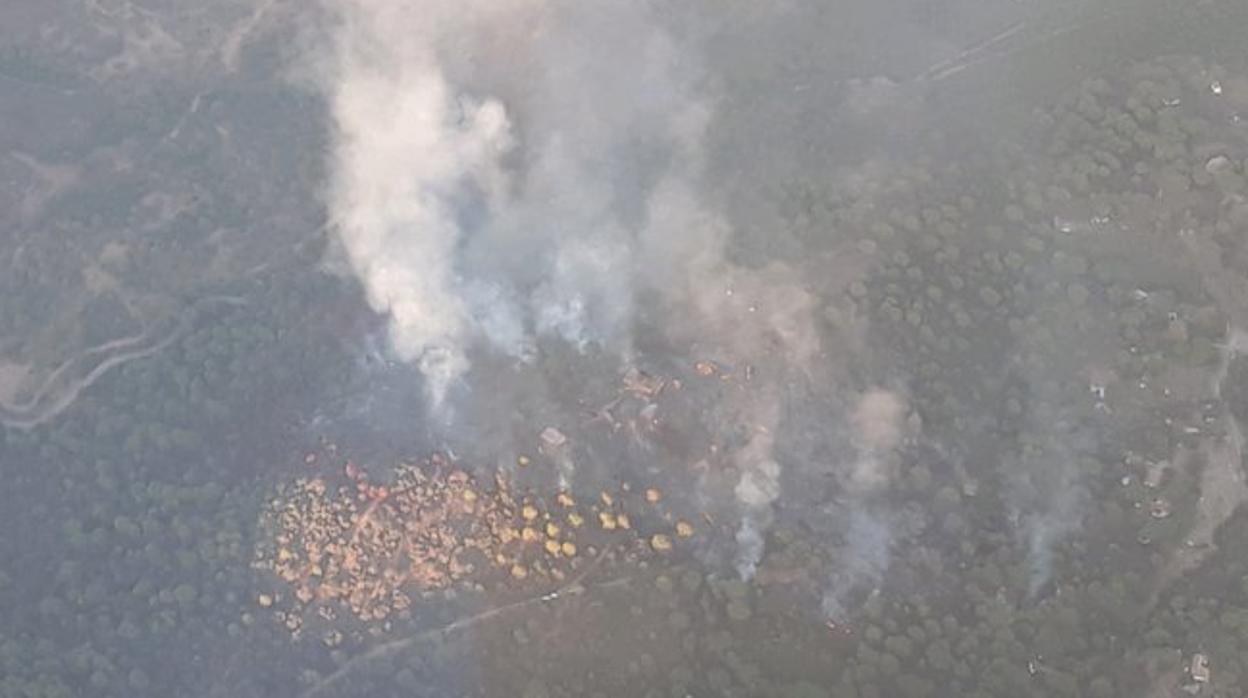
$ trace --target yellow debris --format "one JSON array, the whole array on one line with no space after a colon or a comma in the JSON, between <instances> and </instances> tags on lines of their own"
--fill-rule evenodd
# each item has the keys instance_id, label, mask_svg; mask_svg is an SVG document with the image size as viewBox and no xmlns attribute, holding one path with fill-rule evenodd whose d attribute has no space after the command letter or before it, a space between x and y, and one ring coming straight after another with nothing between
<instances>
[{"instance_id":1,"label":"yellow debris","mask_svg":"<svg viewBox=\"0 0 1248 698\"><path fill-rule=\"evenodd\" d=\"M518 465L522 467L529 465L531 461L529 457L521 455L517 459Z\"/></svg>"},{"instance_id":2,"label":"yellow debris","mask_svg":"<svg viewBox=\"0 0 1248 698\"><path fill-rule=\"evenodd\" d=\"M694 529L692 524L684 520L679 520L676 525L676 532L679 537L686 538L690 537L694 534Z\"/></svg>"},{"instance_id":3,"label":"yellow debris","mask_svg":"<svg viewBox=\"0 0 1248 698\"><path fill-rule=\"evenodd\" d=\"M664 534L654 534L650 540L650 544L653 549L658 552L666 552L672 550L672 543L670 538Z\"/></svg>"},{"instance_id":4,"label":"yellow debris","mask_svg":"<svg viewBox=\"0 0 1248 698\"><path fill-rule=\"evenodd\" d=\"M631 530L635 496L643 493L652 504L665 498L657 489L621 484L588 497L588 507L577 509L584 498L556 488L540 493L509 483L504 470L478 481L463 471L446 472L447 461L435 459L400 465L386 481L363 481L349 472L352 481L331 486L318 477L303 478L283 489L265 512L265 523L273 527L272 538L257 550L257 565L290 585L285 591L254 592L255 604L271 616L297 636L307 621L319 617L333 624L342 612L353 614L373 635L384 631L387 620L424 596L463 585L484 592L486 581L474 578L478 567L488 567L520 587L519 580L561 579L574 574L576 556L597 557L596 546L576 539L596 516L603 531ZM662 551L683 531L678 527L667 532L667 545L645 533L641 542ZM333 628L318 628L314 641L322 641ZM326 466L341 469L341 463Z\"/></svg>"}]
</instances>

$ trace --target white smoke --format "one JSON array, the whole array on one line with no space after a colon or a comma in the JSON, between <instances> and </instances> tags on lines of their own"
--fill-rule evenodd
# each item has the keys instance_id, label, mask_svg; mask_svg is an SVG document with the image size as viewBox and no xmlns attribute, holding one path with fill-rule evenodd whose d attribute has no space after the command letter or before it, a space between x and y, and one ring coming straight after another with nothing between
<instances>
[{"instance_id":1,"label":"white smoke","mask_svg":"<svg viewBox=\"0 0 1248 698\"><path fill-rule=\"evenodd\" d=\"M846 493L849 519L845 542L823 595L822 608L827 617L837 618L844 614L845 595L867 584L878 584L889 564L894 536L890 520L880 500L895 480L899 462L898 450L909 432L918 429L913 420L907 418L908 404L898 392L874 387L860 395L849 420L853 429L856 455L843 480Z\"/></svg>"},{"instance_id":2,"label":"white smoke","mask_svg":"<svg viewBox=\"0 0 1248 698\"><path fill-rule=\"evenodd\" d=\"M528 360L540 336L558 337L583 350L592 344L629 357L636 299L643 287L665 292L675 282L682 290L723 270L722 224L705 212L694 193L703 168L701 144L711 111L693 91L693 66L641 5L623 3L591 9L576 3L529 0L403 1L395 0L323 0L337 19L334 56L324 78L335 126L330 162L329 208L349 264L362 281L373 308L389 317L391 342L397 355L420 366L435 406L469 372L474 348ZM673 251L674 238L696 241L716 240L708 250L686 244ZM661 271L638 272L638 260L661 258Z\"/></svg>"},{"instance_id":3,"label":"white smoke","mask_svg":"<svg viewBox=\"0 0 1248 698\"><path fill-rule=\"evenodd\" d=\"M510 126L503 106L495 100L466 100L453 89L438 64L436 43L443 15L435 10L419 22L405 3L353 0L335 6L343 13L331 86L332 110L337 129L331 160L332 176L329 207L354 269L362 280L373 308L389 314L392 346L401 359L419 362L434 404L440 404L451 384L469 368L465 347L473 329L472 311L453 261L462 234L454 203L462 186L473 185L494 196L502 196L508 183L499 159L511 145Z\"/></svg>"}]
</instances>

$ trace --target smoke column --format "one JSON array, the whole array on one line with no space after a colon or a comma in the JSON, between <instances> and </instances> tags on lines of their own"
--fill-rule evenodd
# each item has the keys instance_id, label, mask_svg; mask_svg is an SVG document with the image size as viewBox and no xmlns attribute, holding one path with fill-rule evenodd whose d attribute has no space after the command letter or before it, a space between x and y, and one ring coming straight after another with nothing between
<instances>
[{"instance_id":1,"label":"smoke column","mask_svg":"<svg viewBox=\"0 0 1248 698\"><path fill-rule=\"evenodd\" d=\"M520 0L399 2L394 0L326 0L338 21L332 65L325 80L336 128L330 163L329 207L349 263L363 283L373 308L389 317L391 346L400 358L420 365L432 403L438 407L470 369L473 348L502 352L523 361L531 356L536 336L560 337L582 350L594 342L625 356L629 350L637 280L634 267L647 227L647 203L662 181L667 189L696 176L698 146L707 112L670 71L680 62L670 41L648 23L643 10L623 5L589 11L573 5ZM491 82L512 87L505 100L482 91ZM637 165L637 152L657 154L644 168Z\"/></svg>"},{"instance_id":2,"label":"smoke column","mask_svg":"<svg viewBox=\"0 0 1248 698\"><path fill-rule=\"evenodd\" d=\"M472 309L453 261L462 236L454 200L465 187L478 187L491 196L499 196L506 184L499 158L512 143L505 109L495 100L462 101L437 63L438 33L447 27L443 8L432 7L425 21L417 22L414 8L403 3L368 0L343 1L333 7L341 12L335 65L330 87L336 131L331 164L332 177L329 206L353 268L363 282L371 305L389 316L392 348L403 359L420 363L432 401L440 406L451 384L469 368L465 347L472 334Z\"/></svg>"}]
</instances>

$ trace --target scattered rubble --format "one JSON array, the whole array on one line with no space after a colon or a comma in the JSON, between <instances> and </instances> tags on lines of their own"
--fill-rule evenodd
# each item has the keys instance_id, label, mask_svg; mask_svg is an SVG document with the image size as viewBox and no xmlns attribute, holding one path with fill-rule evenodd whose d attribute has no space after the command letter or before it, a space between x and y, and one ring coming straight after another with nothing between
<instances>
[{"instance_id":1,"label":"scattered rubble","mask_svg":"<svg viewBox=\"0 0 1248 698\"><path fill-rule=\"evenodd\" d=\"M592 551L612 539L632 544L636 550L671 551L673 538L647 523L645 535L638 533L626 507L653 509L659 500L657 488L644 489L644 497L630 498L631 487L616 493L603 491L580 509L572 494L562 489L551 496L549 507L534 493L516 491L500 471L488 487L444 457L434 456L422 462L399 464L385 484L375 483L364 468L350 461L332 464L332 456L313 459L328 471L296 479L271 500L263 520L268 533L258 548L253 567L270 572L290 591L265 591L255 596L258 607L274 612L274 618L297 638L304 632L305 617L332 620L344 609L353 619L388 630L388 619L409 609L423 595L463 583L471 587L500 580L563 579L581 564L580 550ZM659 525L683 539L693 535L693 527L683 520L672 526L670 515L658 512ZM542 433L543 444L564 445L567 437L552 427ZM595 516L600 526L584 528L586 516ZM342 636L322 635L322 641L340 643Z\"/></svg>"},{"instance_id":2,"label":"scattered rubble","mask_svg":"<svg viewBox=\"0 0 1248 698\"><path fill-rule=\"evenodd\" d=\"M1190 673L1193 680L1198 683L1207 683L1211 680L1211 675L1208 658L1202 653L1195 653L1192 657L1189 668Z\"/></svg>"},{"instance_id":3,"label":"scattered rubble","mask_svg":"<svg viewBox=\"0 0 1248 698\"><path fill-rule=\"evenodd\" d=\"M1161 498L1156 498L1150 503L1149 512L1151 517L1157 519L1163 519L1171 516L1171 506L1168 500Z\"/></svg>"},{"instance_id":4,"label":"scattered rubble","mask_svg":"<svg viewBox=\"0 0 1248 698\"><path fill-rule=\"evenodd\" d=\"M666 384L664 379L649 374L634 367L629 367L623 376L622 381L624 391L636 397L647 400L653 400L662 392Z\"/></svg>"},{"instance_id":5,"label":"scattered rubble","mask_svg":"<svg viewBox=\"0 0 1248 698\"><path fill-rule=\"evenodd\" d=\"M566 445L568 440L565 434L559 430L553 427L547 427L541 432L540 437L541 442L544 449L551 450L558 449Z\"/></svg>"}]
</instances>

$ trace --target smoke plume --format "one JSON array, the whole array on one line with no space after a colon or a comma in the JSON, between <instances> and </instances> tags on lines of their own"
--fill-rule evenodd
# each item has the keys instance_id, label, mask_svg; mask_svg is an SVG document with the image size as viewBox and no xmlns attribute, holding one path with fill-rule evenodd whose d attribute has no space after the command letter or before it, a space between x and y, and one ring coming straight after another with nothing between
<instances>
[{"instance_id":1,"label":"smoke plume","mask_svg":"<svg viewBox=\"0 0 1248 698\"><path fill-rule=\"evenodd\" d=\"M700 168L700 141L709 111L693 96L675 47L638 6L622 5L591 10L572 4L518 0L400 2L393 0L326 0L338 19L333 66L326 81L336 130L332 149L329 207L349 263L364 284L371 305L389 318L391 346L400 358L420 365L432 403L439 406L470 369L473 350L489 350L526 361L540 335L560 338L583 350L593 343L625 356L629 354L638 282L667 283L670 279L637 273L636 265L676 222L652 217L692 213L671 210L671 192L693 187Z\"/></svg>"},{"instance_id":2,"label":"smoke plume","mask_svg":"<svg viewBox=\"0 0 1248 698\"><path fill-rule=\"evenodd\" d=\"M1027 421L1027 431L1021 434L1019 452L1006 465L1012 475L1007 484L1007 503L1026 550L1029 597L1035 597L1052 578L1056 545L1079 527L1088 502L1088 493L1080 472L1081 457L1093 450L1090 434L1072 424L1070 418L1044 400L1038 398Z\"/></svg>"}]
</instances>

